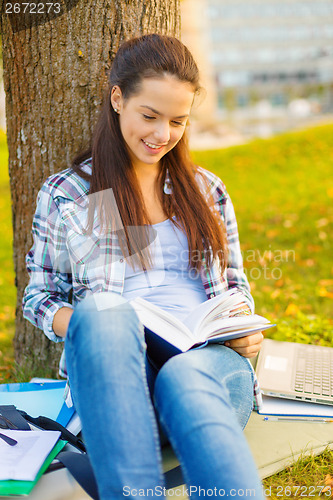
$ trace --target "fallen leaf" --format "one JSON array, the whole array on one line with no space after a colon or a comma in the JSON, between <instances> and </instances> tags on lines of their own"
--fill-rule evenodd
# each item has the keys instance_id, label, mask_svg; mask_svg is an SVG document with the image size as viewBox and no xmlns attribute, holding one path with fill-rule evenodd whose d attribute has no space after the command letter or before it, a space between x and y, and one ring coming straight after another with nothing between
<instances>
[{"instance_id":1,"label":"fallen leaf","mask_svg":"<svg viewBox=\"0 0 333 500\"><path fill-rule=\"evenodd\" d=\"M286 315L289 316L295 316L300 310L297 305L293 303L289 303L289 304L285 312Z\"/></svg>"},{"instance_id":2,"label":"fallen leaf","mask_svg":"<svg viewBox=\"0 0 333 500\"><path fill-rule=\"evenodd\" d=\"M279 234L279 230L275 229L270 229L272 230L268 230L266 233L267 238L271 239L275 237Z\"/></svg>"},{"instance_id":3,"label":"fallen leaf","mask_svg":"<svg viewBox=\"0 0 333 500\"><path fill-rule=\"evenodd\" d=\"M331 493L331 499L333 496L333 492L332 488L333 484L333 479L331 475L329 474L328 473L325 477L325 482L324 480L325 487L321 490L321 494L330 491Z\"/></svg>"},{"instance_id":4,"label":"fallen leaf","mask_svg":"<svg viewBox=\"0 0 333 500\"><path fill-rule=\"evenodd\" d=\"M323 280L319 280L318 284L321 286L325 287L329 286L333 286L333 279L321 279Z\"/></svg>"},{"instance_id":5,"label":"fallen leaf","mask_svg":"<svg viewBox=\"0 0 333 500\"><path fill-rule=\"evenodd\" d=\"M333 293L329 291L324 287L320 287L317 293L318 296L322 297L333 298Z\"/></svg>"},{"instance_id":6,"label":"fallen leaf","mask_svg":"<svg viewBox=\"0 0 333 500\"><path fill-rule=\"evenodd\" d=\"M326 218L322 218L316 221L316 227L323 227L327 225L328 223L329 225L329 220Z\"/></svg>"},{"instance_id":7,"label":"fallen leaf","mask_svg":"<svg viewBox=\"0 0 333 500\"><path fill-rule=\"evenodd\" d=\"M328 473L325 477L325 485L332 484L333 480L332 476L329 474Z\"/></svg>"},{"instance_id":8,"label":"fallen leaf","mask_svg":"<svg viewBox=\"0 0 333 500\"><path fill-rule=\"evenodd\" d=\"M322 251L322 246L318 245L308 245L307 248L309 252L317 252Z\"/></svg>"}]
</instances>

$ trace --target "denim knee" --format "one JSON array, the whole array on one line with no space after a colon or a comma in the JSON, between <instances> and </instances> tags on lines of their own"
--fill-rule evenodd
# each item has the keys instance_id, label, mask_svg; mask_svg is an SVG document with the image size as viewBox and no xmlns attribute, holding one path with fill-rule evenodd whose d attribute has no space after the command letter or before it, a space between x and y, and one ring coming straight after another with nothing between
<instances>
[{"instance_id":1,"label":"denim knee","mask_svg":"<svg viewBox=\"0 0 333 500\"><path fill-rule=\"evenodd\" d=\"M220 398L235 413L242 428L244 428L251 414L253 403L253 375L252 370L247 360L230 349L220 345L210 345L202 349L193 350L173 357L162 367L157 377L155 385L155 398L157 407L163 407L166 400L170 403L172 399L181 401L186 393L201 392L210 397L205 398L206 404L213 404L215 397Z\"/></svg>"},{"instance_id":2,"label":"denim knee","mask_svg":"<svg viewBox=\"0 0 333 500\"><path fill-rule=\"evenodd\" d=\"M112 344L116 344L125 348L135 340L139 343L141 347L145 347L143 328L134 309L127 300L120 295L112 292L100 292L102 293L93 294L86 297L76 305L70 321L67 334L66 343L75 343L80 342L97 345L98 344L106 346Z\"/></svg>"}]
</instances>

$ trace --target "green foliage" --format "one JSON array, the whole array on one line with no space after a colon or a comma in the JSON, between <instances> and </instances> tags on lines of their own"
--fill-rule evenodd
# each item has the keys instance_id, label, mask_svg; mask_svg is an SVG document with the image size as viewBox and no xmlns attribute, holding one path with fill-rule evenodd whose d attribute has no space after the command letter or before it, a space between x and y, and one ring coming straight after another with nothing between
<instances>
[{"instance_id":1,"label":"green foliage","mask_svg":"<svg viewBox=\"0 0 333 500\"><path fill-rule=\"evenodd\" d=\"M308 316L300 312L298 312L296 316L291 318L285 317L278 320L277 329L269 336L276 340L283 341L296 342L310 344L324 345L331 346L333 337L333 324L332 320L318 316Z\"/></svg>"},{"instance_id":2,"label":"green foliage","mask_svg":"<svg viewBox=\"0 0 333 500\"><path fill-rule=\"evenodd\" d=\"M279 473L267 478L263 481L263 485L265 496L271 500L276 500L289 498L310 499L321 499L330 498L333 491L333 487L329 481L325 479L326 472L333 462L333 450L326 449L322 454L316 457L312 455L307 457L301 456L290 466ZM326 483L328 486L326 491L324 490Z\"/></svg>"},{"instance_id":3,"label":"green foliage","mask_svg":"<svg viewBox=\"0 0 333 500\"><path fill-rule=\"evenodd\" d=\"M8 154L5 134L0 129L0 225L1 229L0 248L0 267L1 271L0 278L0 380L7 380L10 376L13 363L13 352L12 341L14 334L14 321L16 294L16 290L14 284L14 275L12 253L12 220L8 170L7 166L8 160Z\"/></svg>"},{"instance_id":4,"label":"green foliage","mask_svg":"<svg viewBox=\"0 0 333 500\"><path fill-rule=\"evenodd\" d=\"M258 313L265 315L277 324L277 328L266 334L277 339L310 343L324 343L332 345L333 277L332 255L333 251L333 187L332 164L333 155L331 145L333 125L326 125L302 131L284 134L268 140L257 140L252 143L223 150L196 152L193 157L197 163L217 173L225 183L234 204L238 221L245 271L250 282Z\"/></svg>"}]
</instances>

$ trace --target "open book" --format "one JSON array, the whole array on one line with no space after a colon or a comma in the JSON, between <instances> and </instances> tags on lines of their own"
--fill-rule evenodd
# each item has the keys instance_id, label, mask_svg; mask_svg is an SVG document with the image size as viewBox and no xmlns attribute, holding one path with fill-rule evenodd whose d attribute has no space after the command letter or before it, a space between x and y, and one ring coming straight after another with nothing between
<instances>
[{"instance_id":1,"label":"open book","mask_svg":"<svg viewBox=\"0 0 333 500\"><path fill-rule=\"evenodd\" d=\"M267 319L256 314L251 314L242 293L234 289L231 289L202 303L182 321L155 305L140 297L130 301L140 320L146 328L146 338L149 353L149 346L160 358L160 351L166 350L163 362L169 357L180 352L184 352L195 346L202 345L208 342L222 343L227 340L246 336L273 326Z\"/></svg>"}]
</instances>

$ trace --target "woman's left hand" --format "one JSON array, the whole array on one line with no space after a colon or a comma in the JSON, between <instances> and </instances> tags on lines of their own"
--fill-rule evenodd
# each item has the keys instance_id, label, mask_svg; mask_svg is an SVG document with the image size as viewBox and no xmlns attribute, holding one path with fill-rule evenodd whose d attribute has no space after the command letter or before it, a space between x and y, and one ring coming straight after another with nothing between
<instances>
[{"instance_id":1,"label":"woman's left hand","mask_svg":"<svg viewBox=\"0 0 333 500\"><path fill-rule=\"evenodd\" d=\"M248 336L230 340L224 344L234 350L241 355L247 358L251 358L257 355L261 348L262 342L264 337L261 331L256 333Z\"/></svg>"}]
</instances>

